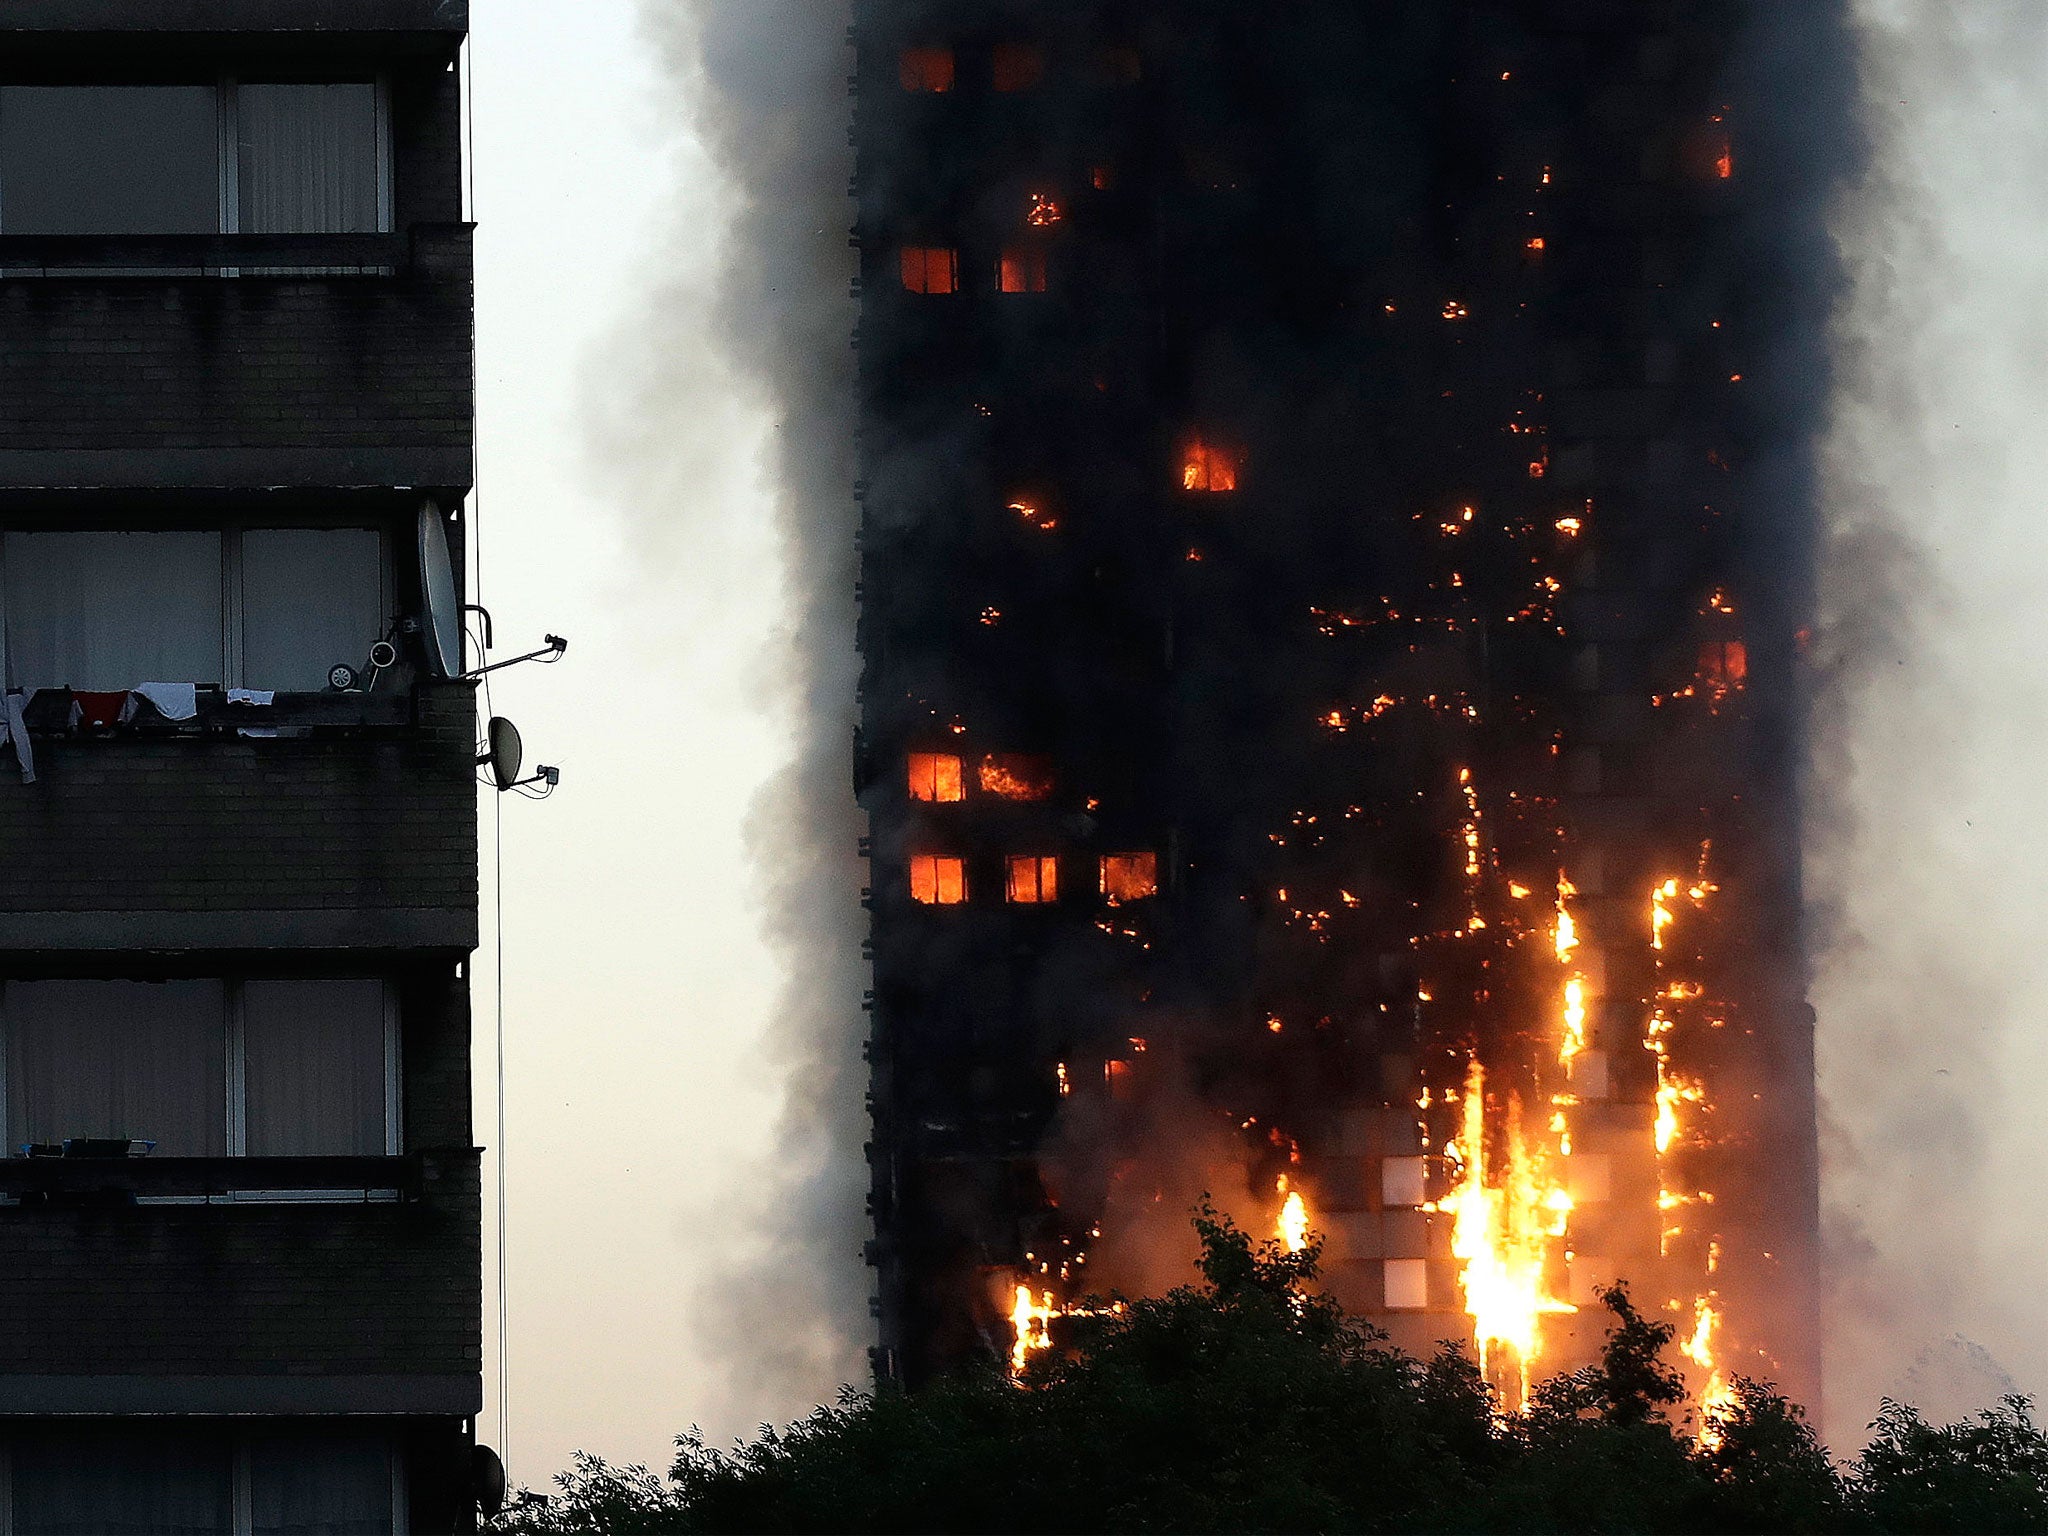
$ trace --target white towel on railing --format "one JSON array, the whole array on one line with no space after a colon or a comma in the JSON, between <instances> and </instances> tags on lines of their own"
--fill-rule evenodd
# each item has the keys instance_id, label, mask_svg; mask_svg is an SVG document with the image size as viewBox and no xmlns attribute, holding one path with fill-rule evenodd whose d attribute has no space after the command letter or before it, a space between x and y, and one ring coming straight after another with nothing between
<instances>
[{"instance_id":1,"label":"white towel on railing","mask_svg":"<svg viewBox=\"0 0 2048 1536\"><path fill-rule=\"evenodd\" d=\"M267 706L273 704L276 693L272 690L232 687L226 690L227 703L236 704L243 704Z\"/></svg>"},{"instance_id":2,"label":"white towel on railing","mask_svg":"<svg viewBox=\"0 0 2048 1536\"><path fill-rule=\"evenodd\" d=\"M23 712L31 695L21 690L13 690L6 693L4 711L0 711L0 743L11 741L15 749L23 783L34 783L36 778L32 747Z\"/></svg>"},{"instance_id":3,"label":"white towel on railing","mask_svg":"<svg viewBox=\"0 0 2048 1536\"><path fill-rule=\"evenodd\" d=\"M137 685L131 692L145 700L168 720L177 721L195 718L197 711L197 686L192 683L160 682L146 682Z\"/></svg>"}]
</instances>

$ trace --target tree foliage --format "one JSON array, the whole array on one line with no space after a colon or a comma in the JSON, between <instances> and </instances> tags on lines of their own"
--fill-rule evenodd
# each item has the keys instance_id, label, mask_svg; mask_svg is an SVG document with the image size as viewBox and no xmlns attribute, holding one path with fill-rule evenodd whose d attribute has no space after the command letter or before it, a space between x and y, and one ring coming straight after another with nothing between
<instances>
[{"instance_id":1,"label":"tree foliage","mask_svg":"<svg viewBox=\"0 0 2048 1536\"><path fill-rule=\"evenodd\" d=\"M1194 1218L1203 1243L1199 1282L1154 1299L1112 1299L1064 1322L1060 1348L1034 1356L1021 1385L993 1368L967 1372L916 1393L843 1391L839 1402L727 1452L686 1433L666 1477L580 1455L548 1499L527 1498L497 1523L514 1536L615 1536L644 1532L1939 1532L2048 1531L2048 1444L2018 1397L1957 1426L1931 1427L1911 1409L1886 1402L1870 1446L1853 1465L1834 1464L1797 1407L1765 1385L1745 1380L1704 1443L1682 1418L1683 1382L1665 1358L1672 1327L1642 1316L1619 1285L1602 1297L1614 1319L1598 1364L1541 1383L1524 1414L1504 1415L1471 1358L1450 1345L1425 1362L1405 1356L1312 1289L1319 1253L1256 1242L1206 1206Z\"/></svg>"}]
</instances>

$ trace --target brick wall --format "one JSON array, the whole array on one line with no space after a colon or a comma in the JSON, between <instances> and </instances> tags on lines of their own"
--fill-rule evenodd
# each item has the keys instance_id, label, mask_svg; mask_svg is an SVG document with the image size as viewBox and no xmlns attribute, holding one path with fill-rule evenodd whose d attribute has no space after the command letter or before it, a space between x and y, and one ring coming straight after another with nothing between
<instances>
[{"instance_id":1,"label":"brick wall","mask_svg":"<svg viewBox=\"0 0 2048 1536\"><path fill-rule=\"evenodd\" d=\"M169 924L154 939L112 921L102 942L64 914L327 913L334 943L474 943L477 899L473 692L468 686L425 684L419 692L417 723L288 740L158 737L37 741L37 783L24 785L11 771L0 772L0 947L38 948L34 924L49 928L52 948L101 948L118 939L153 948L271 947L323 929L284 923L268 942L253 929L208 941L190 922ZM432 926L408 934L409 913Z\"/></svg>"}]
</instances>

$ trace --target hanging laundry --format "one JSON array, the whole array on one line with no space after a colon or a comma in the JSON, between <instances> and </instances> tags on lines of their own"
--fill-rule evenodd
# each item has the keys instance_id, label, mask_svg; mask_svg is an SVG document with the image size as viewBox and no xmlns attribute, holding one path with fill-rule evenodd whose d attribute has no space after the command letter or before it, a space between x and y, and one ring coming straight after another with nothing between
<instances>
[{"instance_id":1,"label":"hanging laundry","mask_svg":"<svg viewBox=\"0 0 2048 1536\"><path fill-rule=\"evenodd\" d=\"M133 717L138 700L146 701L167 720L180 721L195 718L197 714L197 687L194 683L147 682L137 685L123 715L124 720Z\"/></svg>"},{"instance_id":2,"label":"hanging laundry","mask_svg":"<svg viewBox=\"0 0 2048 1536\"><path fill-rule=\"evenodd\" d=\"M91 691L73 690L71 723L74 727L83 726L90 729L111 729L122 720L129 701L129 690L107 691Z\"/></svg>"},{"instance_id":3,"label":"hanging laundry","mask_svg":"<svg viewBox=\"0 0 2048 1536\"><path fill-rule=\"evenodd\" d=\"M227 703L266 706L273 704L276 695L273 690L232 687L226 690Z\"/></svg>"},{"instance_id":4,"label":"hanging laundry","mask_svg":"<svg viewBox=\"0 0 2048 1536\"><path fill-rule=\"evenodd\" d=\"M23 783L34 783L36 779L32 746L24 716L25 707L33 694L18 689L8 691L5 696L4 710L0 710L0 744L11 744L15 750Z\"/></svg>"}]
</instances>

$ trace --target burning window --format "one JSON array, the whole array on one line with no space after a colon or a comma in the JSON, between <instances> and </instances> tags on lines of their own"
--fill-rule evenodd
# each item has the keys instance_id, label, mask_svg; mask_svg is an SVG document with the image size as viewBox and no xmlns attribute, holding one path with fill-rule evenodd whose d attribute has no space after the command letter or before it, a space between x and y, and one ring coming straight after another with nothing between
<instances>
[{"instance_id":1,"label":"burning window","mask_svg":"<svg viewBox=\"0 0 2048 1536\"><path fill-rule=\"evenodd\" d=\"M998 288L1003 293L1037 293L1047 291L1047 264L1044 249L1033 246L1014 246L1004 250L999 261Z\"/></svg>"},{"instance_id":2,"label":"burning window","mask_svg":"<svg viewBox=\"0 0 2048 1536\"><path fill-rule=\"evenodd\" d=\"M1006 43L995 46L991 58L991 85L996 92L1011 93L1027 90L1038 84L1043 75L1045 62L1043 50L1035 45L1019 43Z\"/></svg>"},{"instance_id":3,"label":"burning window","mask_svg":"<svg viewBox=\"0 0 2048 1536\"><path fill-rule=\"evenodd\" d=\"M1063 218L1063 211L1059 200L1050 194L1041 192L1032 192L1025 221L1033 227L1044 227L1060 223Z\"/></svg>"},{"instance_id":4,"label":"burning window","mask_svg":"<svg viewBox=\"0 0 2048 1536\"><path fill-rule=\"evenodd\" d=\"M904 246L900 252L901 278L905 291L921 294L950 294L958 291L958 252L952 247L926 246Z\"/></svg>"},{"instance_id":5,"label":"burning window","mask_svg":"<svg viewBox=\"0 0 2048 1536\"><path fill-rule=\"evenodd\" d=\"M1049 758L1033 754L1005 753L985 755L978 766L978 787L984 793L1015 801L1040 801L1049 797L1053 788L1053 771Z\"/></svg>"},{"instance_id":6,"label":"burning window","mask_svg":"<svg viewBox=\"0 0 2048 1536\"><path fill-rule=\"evenodd\" d=\"M1095 191L1111 191L1116 183L1116 170L1114 164L1109 162L1100 162L1091 167L1089 174L1090 184Z\"/></svg>"},{"instance_id":7,"label":"burning window","mask_svg":"<svg viewBox=\"0 0 2048 1536\"><path fill-rule=\"evenodd\" d=\"M910 861L910 886L913 899L924 904L944 905L959 904L966 900L966 882L964 861L961 857L935 854L914 854Z\"/></svg>"},{"instance_id":8,"label":"burning window","mask_svg":"<svg viewBox=\"0 0 2048 1536\"><path fill-rule=\"evenodd\" d=\"M1101 894L1111 903L1150 898L1158 893L1157 856L1150 851L1101 855L1099 862L1099 883Z\"/></svg>"},{"instance_id":9,"label":"burning window","mask_svg":"<svg viewBox=\"0 0 2048 1536\"><path fill-rule=\"evenodd\" d=\"M1053 856L1031 855L1013 855L1008 858L1006 894L1008 902L1019 904L1043 904L1057 901L1057 858Z\"/></svg>"},{"instance_id":10,"label":"burning window","mask_svg":"<svg viewBox=\"0 0 2048 1536\"><path fill-rule=\"evenodd\" d=\"M1696 674L1700 683L1717 696L1740 689L1745 685L1747 674L1746 644L1739 640L1708 642L1699 649Z\"/></svg>"},{"instance_id":11,"label":"burning window","mask_svg":"<svg viewBox=\"0 0 2048 1536\"><path fill-rule=\"evenodd\" d=\"M1132 1072L1133 1064L1130 1060L1113 1058L1104 1062L1104 1080L1109 1096L1116 1101L1130 1098L1133 1086Z\"/></svg>"},{"instance_id":12,"label":"burning window","mask_svg":"<svg viewBox=\"0 0 2048 1536\"><path fill-rule=\"evenodd\" d=\"M1427 1260L1413 1258L1399 1258L1383 1260L1384 1301L1387 1310L1423 1310L1428 1305Z\"/></svg>"},{"instance_id":13,"label":"burning window","mask_svg":"<svg viewBox=\"0 0 2048 1536\"><path fill-rule=\"evenodd\" d=\"M908 791L912 800L937 803L952 803L964 800L963 761L958 755L935 753L911 753L908 758Z\"/></svg>"},{"instance_id":14,"label":"burning window","mask_svg":"<svg viewBox=\"0 0 2048 1536\"><path fill-rule=\"evenodd\" d=\"M1212 492L1234 492L1237 488L1241 454L1234 449L1199 439L1188 441L1182 456L1182 488L1189 491Z\"/></svg>"},{"instance_id":15,"label":"burning window","mask_svg":"<svg viewBox=\"0 0 2048 1536\"><path fill-rule=\"evenodd\" d=\"M943 93L952 91L955 79L955 58L951 48L942 46L922 46L904 49L899 56L899 81L904 91Z\"/></svg>"}]
</instances>

